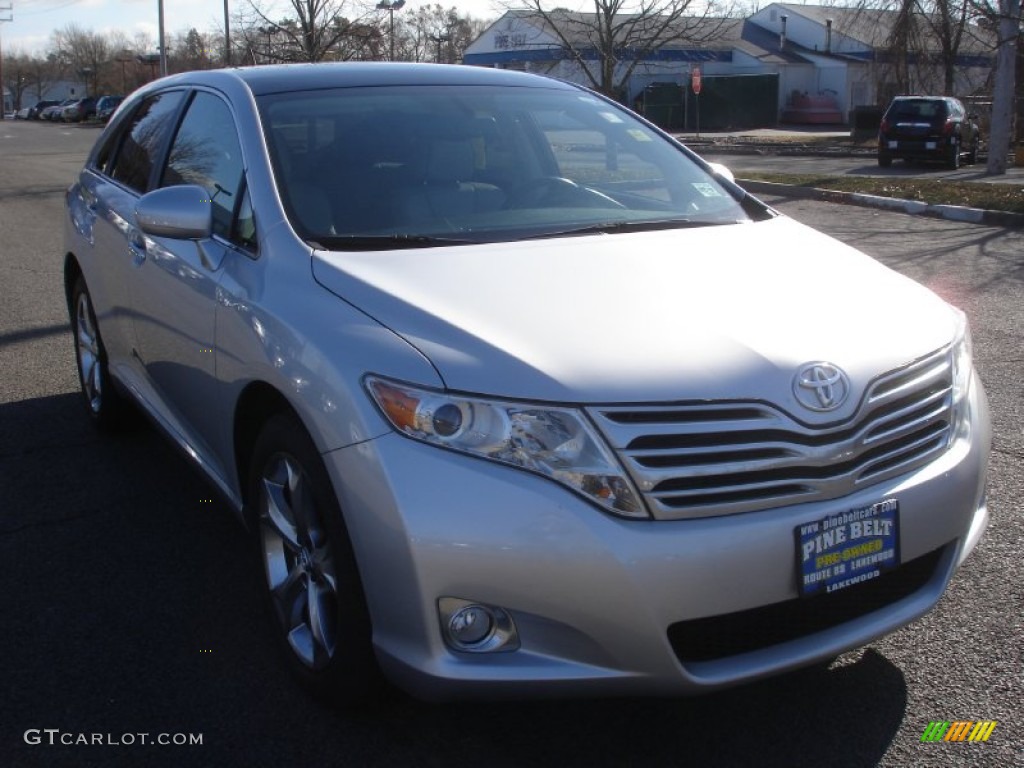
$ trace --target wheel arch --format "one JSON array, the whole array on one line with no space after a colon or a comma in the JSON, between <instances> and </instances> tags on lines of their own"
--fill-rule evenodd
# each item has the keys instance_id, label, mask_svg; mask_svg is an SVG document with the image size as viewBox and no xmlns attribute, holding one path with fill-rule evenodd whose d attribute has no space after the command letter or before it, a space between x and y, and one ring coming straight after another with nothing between
<instances>
[{"instance_id":1,"label":"wheel arch","mask_svg":"<svg viewBox=\"0 0 1024 768\"><path fill-rule=\"evenodd\" d=\"M257 380L246 385L236 401L234 409L232 443L235 466L236 479L243 503L242 521L248 527L252 525L249 517L248 476L257 437L267 422L276 414L287 413L294 417L313 441L313 433L308 427L298 411L278 388L263 380Z\"/></svg>"},{"instance_id":2,"label":"wheel arch","mask_svg":"<svg viewBox=\"0 0 1024 768\"><path fill-rule=\"evenodd\" d=\"M277 413L289 412L297 418L298 414L285 397L278 389L263 381L255 381L248 384L239 395L235 405L233 423L233 448L240 487L244 488L254 442L267 420Z\"/></svg>"}]
</instances>

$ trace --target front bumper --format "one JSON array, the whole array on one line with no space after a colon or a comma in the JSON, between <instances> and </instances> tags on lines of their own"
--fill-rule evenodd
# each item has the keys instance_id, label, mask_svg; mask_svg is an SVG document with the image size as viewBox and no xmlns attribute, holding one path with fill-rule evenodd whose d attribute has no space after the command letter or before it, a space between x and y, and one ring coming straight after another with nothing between
<instances>
[{"instance_id":1,"label":"front bumper","mask_svg":"<svg viewBox=\"0 0 1024 768\"><path fill-rule=\"evenodd\" d=\"M359 564L373 623L373 639L383 670L400 686L426 699L549 695L694 694L742 683L820 661L865 644L918 618L938 601L954 571L978 541L987 523L985 476L991 436L985 393L976 379L971 389L969 428L942 457L919 470L840 499L722 517L675 521L628 521L610 517L554 482L522 471L389 435L325 455L325 460L339 493ZM917 563L917 580L894 602L885 599L873 611L842 615L833 625L757 638L776 608L808 612L798 596L794 535L797 525L891 497L900 500L900 561ZM456 597L502 607L514 618L521 646L515 651L476 654L452 651L442 639L437 606L440 597ZM687 635L717 621L719 633L736 617L753 642L687 659ZM861 584L835 594L853 593Z\"/></svg>"}]
</instances>

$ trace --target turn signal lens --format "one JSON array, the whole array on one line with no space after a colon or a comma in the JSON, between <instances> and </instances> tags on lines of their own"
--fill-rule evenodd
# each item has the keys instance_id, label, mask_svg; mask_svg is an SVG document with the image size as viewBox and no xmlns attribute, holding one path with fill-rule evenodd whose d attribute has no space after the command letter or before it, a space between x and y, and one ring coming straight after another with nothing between
<instances>
[{"instance_id":1,"label":"turn signal lens","mask_svg":"<svg viewBox=\"0 0 1024 768\"><path fill-rule=\"evenodd\" d=\"M392 423L401 430L414 428L415 424L417 401L407 395L400 389L388 387L381 387L378 393L377 402Z\"/></svg>"}]
</instances>

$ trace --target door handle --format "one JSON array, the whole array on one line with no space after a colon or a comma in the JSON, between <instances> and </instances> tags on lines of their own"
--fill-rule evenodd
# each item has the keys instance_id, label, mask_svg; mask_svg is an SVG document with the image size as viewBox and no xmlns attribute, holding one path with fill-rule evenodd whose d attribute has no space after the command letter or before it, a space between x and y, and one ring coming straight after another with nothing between
<instances>
[{"instance_id":1,"label":"door handle","mask_svg":"<svg viewBox=\"0 0 1024 768\"><path fill-rule=\"evenodd\" d=\"M144 238L140 235L133 232L129 237L128 249L132 257L133 265L140 266L146 259L146 247Z\"/></svg>"}]
</instances>

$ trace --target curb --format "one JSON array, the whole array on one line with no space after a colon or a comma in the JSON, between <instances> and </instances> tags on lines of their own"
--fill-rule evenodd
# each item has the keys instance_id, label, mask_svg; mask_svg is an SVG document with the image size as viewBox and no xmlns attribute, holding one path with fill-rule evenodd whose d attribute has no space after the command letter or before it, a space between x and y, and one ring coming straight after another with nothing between
<instances>
[{"instance_id":1,"label":"curb","mask_svg":"<svg viewBox=\"0 0 1024 768\"><path fill-rule=\"evenodd\" d=\"M914 215L921 215L955 221L1006 227L1024 227L1024 214L951 205L933 205L922 202L857 193L830 190L743 179L737 179L736 184L756 195L771 195L871 207Z\"/></svg>"},{"instance_id":2,"label":"curb","mask_svg":"<svg viewBox=\"0 0 1024 768\"><path fill-rule=\"evenodd\" d=\"M876 158L876 150L812 148L803 146L780 145L776 146L762 145L727 145L721 146L690 141L685 143L686 146L701 155L706 154L746 156L776 156L840 158L853 157Z\"/></svg>"}]
</instances>

